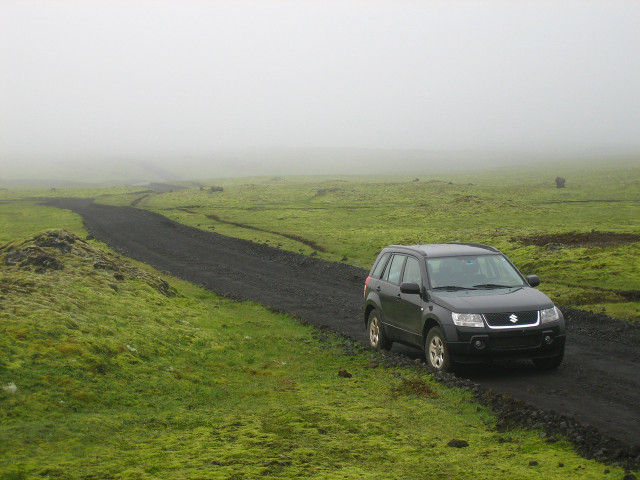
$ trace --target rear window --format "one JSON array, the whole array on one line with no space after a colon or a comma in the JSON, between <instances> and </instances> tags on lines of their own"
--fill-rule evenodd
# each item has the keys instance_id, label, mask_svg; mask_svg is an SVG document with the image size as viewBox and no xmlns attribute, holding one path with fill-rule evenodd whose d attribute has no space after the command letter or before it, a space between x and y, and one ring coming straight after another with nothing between
<instances>
[{"instance_id":1,"label":"rear window","mask_svg":"<svg viewBox=\"0 0 640 480\"><path fill-rule=\"evenodd\" d=\"M385 253L385 254L381 256L379 260L376 264L372 272L371 276L375 278L379 278L382 271L388 259L390 254L389 253Z\"/></svg>"},{"instance_id":2,"label":"rear window","mask_svg":"<svg viewBox=\"0 0 640 480\"><path fill-rule=\"evenodd\" d=\"M404 263L406 256L402 255L395 254L392 258L387 268L386 268L382 279L394 284L399 285L400 283L400 276Z\"/></svg>"}]
</instances>

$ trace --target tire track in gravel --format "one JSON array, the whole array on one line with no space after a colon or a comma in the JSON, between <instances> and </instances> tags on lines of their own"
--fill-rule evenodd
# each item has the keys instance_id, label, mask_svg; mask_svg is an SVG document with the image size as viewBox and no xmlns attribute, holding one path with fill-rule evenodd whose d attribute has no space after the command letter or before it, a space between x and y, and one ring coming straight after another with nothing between
<instances>
[{"instance_id":1,"label":"tire track in gravel","mask_svg":"<svg viewBox=\"0 0 640 480\"><path fill-rule=\"evenodd\" d=\"M292 314L309 323L326 328L366 343L364 323L361 318L362 290L367 271L343 264L330 262L254 243L188 227L155 213L130 207L118 207L96 204L89 199L50 199L48 205L71 210L81 215L88 230L98 239L108 244L118 252L173 275L203 286L219 294L242 300L255 301L275 310ZM539 372L528 362L498 362L487 367L466 369L461 374L483 386L527 402L539 408L575 418L630 446L640 446L640 327L579 310L564 310L567 321L568 341L564 364L554 372ZM417 350L396 346L392 349L415 358L421 355Z\"/></svg>"}]
</instances>

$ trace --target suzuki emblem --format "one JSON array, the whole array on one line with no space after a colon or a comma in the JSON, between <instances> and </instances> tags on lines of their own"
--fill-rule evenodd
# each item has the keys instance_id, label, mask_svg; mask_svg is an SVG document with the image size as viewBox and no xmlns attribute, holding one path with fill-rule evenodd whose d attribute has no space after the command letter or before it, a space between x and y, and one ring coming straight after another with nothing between
<instances>
[{"instance_id":1,"label":"suzuki emblem","mask_svg":"<svg viewBox=\"0 0 640 480\"><path fill-rule=\"evenodd\" d=\"M518 323L518 318L515 314L511 314L509 317L509 319L511 322L515 324L517 321Z\"/></svg>"}]
</instances>

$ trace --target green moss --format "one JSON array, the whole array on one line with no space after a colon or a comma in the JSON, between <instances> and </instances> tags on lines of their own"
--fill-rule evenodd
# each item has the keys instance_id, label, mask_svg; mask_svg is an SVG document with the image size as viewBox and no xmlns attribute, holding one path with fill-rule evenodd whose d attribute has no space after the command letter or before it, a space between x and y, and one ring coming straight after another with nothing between
<instances>
[{"instance_id":1,"label":"green moss","mask_svg":"<svg viewBox=\"0 0 640 480\"><path fill-rule=\"evenodd\" d=\"M472 402L466 392L443 387L422 370L371 368L371 352L345 345L345 341L253 304L228 301L177 279L168 279L175 294L169 297L154 287L157 273L118 258L92 244L77 242L68 255L49 248L46 253L56 256L65 268L42 273L1 263L2 293L0 333L0 386L0 421L0 478L258 478L474 478L602 478L603 465L579 458L566 443L546 444L536 432L512 431L512 442L504 442L491 426L496 421L492 413ZM112 261L125 280L114 280L114 271L93 268L96 258ZM452 438L468 440L469 447L459 449L446 446ZM622 478L623 470L613 469L610 478ZM346 370L353 375L344 379L337 371Z\"/></svg>"},{"instance_id":2,"label":"green moss","mask_svg":"<svg viewBox=\"0 0 640 480\"><path fill-rule=\"evenodd\" d=\"M0 201L0 244L23 238L36 232L49 228L55 228L67 230L80 235L84 232L81 218L68 211L39 205L36 201L12 199L11 201Z\"/></svg>"}]
</instances>

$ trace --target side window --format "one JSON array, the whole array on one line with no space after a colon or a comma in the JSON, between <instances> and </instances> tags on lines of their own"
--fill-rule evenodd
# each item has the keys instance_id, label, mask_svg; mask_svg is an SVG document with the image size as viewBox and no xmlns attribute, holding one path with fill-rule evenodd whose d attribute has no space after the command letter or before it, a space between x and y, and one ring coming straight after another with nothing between
<instances>
[{"instance_id":1,"label":"side window","mask_svg":"<svg viewBox=\"0 0 640 480\"><path fill-rule=\"evenodd\" d=\"M422 285L422 282L420 268L420 263L416 258L408 256L406 261L402 283L408 282L417 283L418 285Z\"/></svg>"},{"instance_id":2,"label":"side window","mask_svg":"<svg viewBox=\"0 0 640 480\"><path fill-rule=\"evenodd\" d=\"M376 265L371 275L371 276L375 278L379 278L382 271L382 270L387 262L388 258L390 254L389 253L385 253L380 259Z\"/></svg>"},{"instance_id":3,"label":"side window","mask_svg":"<svg viewBox=\"0 0 640 480\"><path fill-rule=\"evenodd\" d=\"M391 259L383 275L383 279L391 283L398 285L400 284L400 277L403 265L405 259L405 255L399 255L395 254Z\"/></svg>"}]
</instances>

